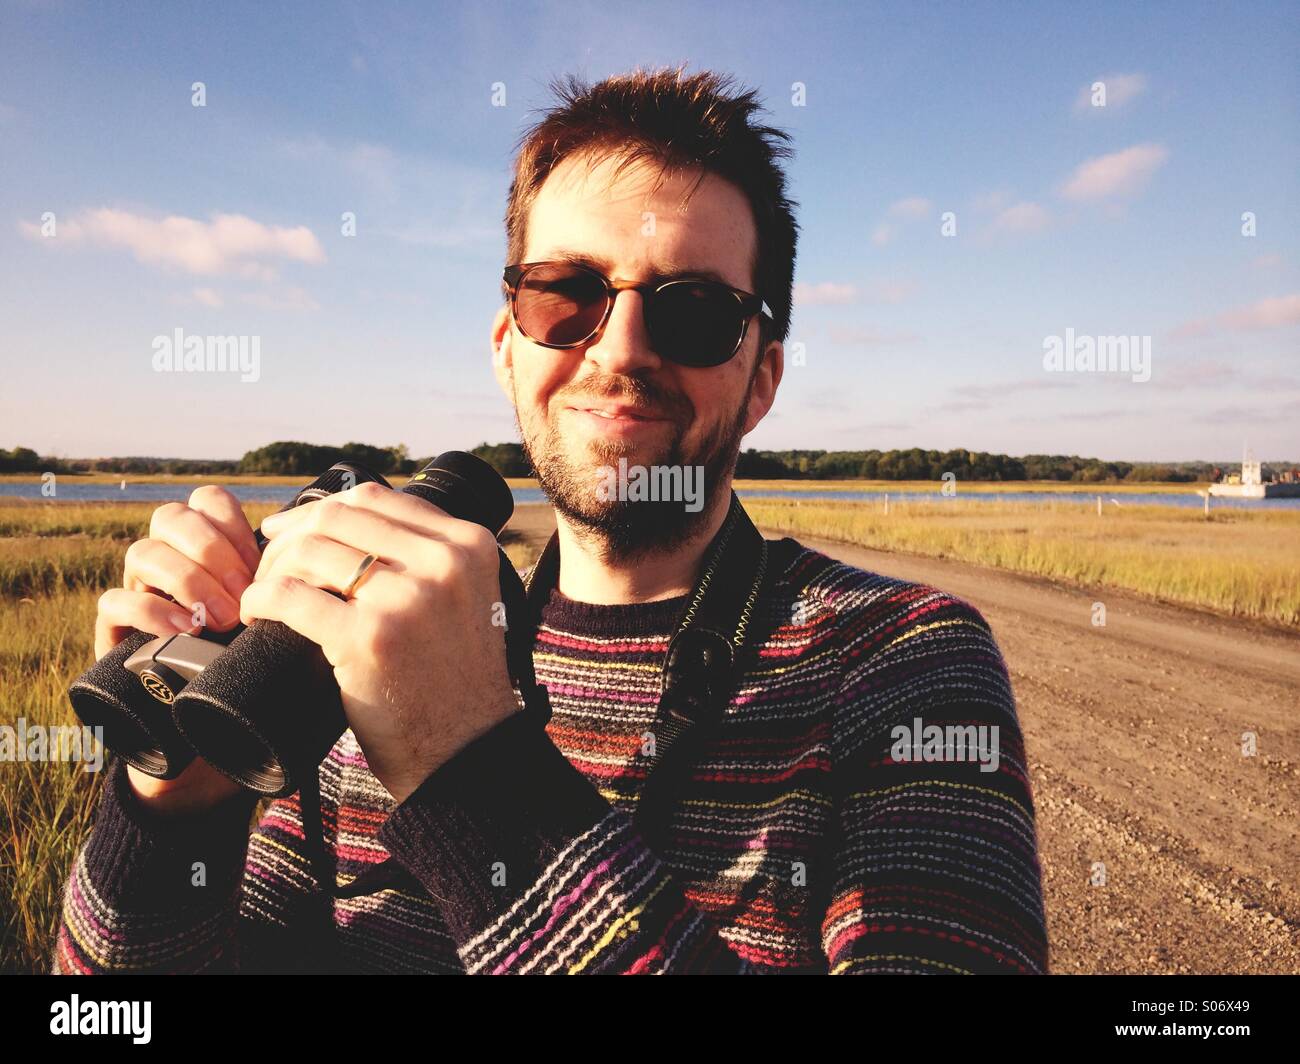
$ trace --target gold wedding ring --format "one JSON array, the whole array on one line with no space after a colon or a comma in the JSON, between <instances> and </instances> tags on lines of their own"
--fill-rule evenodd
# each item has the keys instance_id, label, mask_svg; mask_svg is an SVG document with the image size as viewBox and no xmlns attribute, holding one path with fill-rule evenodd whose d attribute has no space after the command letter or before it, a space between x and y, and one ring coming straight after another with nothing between
<instances>
[{"instance_id":1,"label":"gold wedding ring","mask_svg":"<svg viewBox=\"0 0 1300 1064\"><path fill-rule=\"evenodd\" d=\"M376 555L368 553L364 556L342 593L344 600L350 599L359 584L378 559Z\"/></svg>"}]
</instances>

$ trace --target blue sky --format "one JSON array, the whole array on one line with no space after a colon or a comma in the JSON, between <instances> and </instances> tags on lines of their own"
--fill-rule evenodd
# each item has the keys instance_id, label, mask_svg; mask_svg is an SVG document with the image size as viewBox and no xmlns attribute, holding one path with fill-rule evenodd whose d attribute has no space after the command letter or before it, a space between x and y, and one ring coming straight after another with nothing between
<instances>
[{"instance_id":1,"label":"blue sky","mask_svg":"<svg viewBox=\"0 0 1300 1064\"><path fill-rule=\"evenodd\" d=\"M747 447L932 447L1146 459L1233 459L1247 441L1262 459L1300 458L1300 12L1296 5L619 3L535 4L0 4L0 444L66 456L121 454L232 457L276 439L408 445L415 456L516 436L511 411L492 380L487 339L505 253L502 220L513 146L560 73L595 79L643 64L724 70L763 95L772 121L795 136L790 178L802 228L791 342L803 344L803 365L789 365L774 410ZM259 336L260 377L154 372L154 339L174 333ZM1150 337L1150 380L1127 373L1048 372L1045 342L1075 335ZM343 211L356 214L356 236L340 233ZM195 81L206 85L206 107L191 106ZM506 107L491 105L494 82L505 83ZM1106 84L1106 107L1091 106L1096 81Z\"/></svg>"}]
</instances>

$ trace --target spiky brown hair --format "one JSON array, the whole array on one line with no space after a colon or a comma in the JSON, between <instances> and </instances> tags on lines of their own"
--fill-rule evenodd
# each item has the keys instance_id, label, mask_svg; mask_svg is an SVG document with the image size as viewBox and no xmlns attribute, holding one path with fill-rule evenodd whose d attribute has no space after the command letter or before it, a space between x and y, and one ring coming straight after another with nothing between
<instances>
[{"instance_id":1,"label":"spiky brown hair","mask_svg":"<svg viewBox=\"0 0 1300 1064\"><path fill-rule=\"evenodd\" d=\"M573 75L553 81L550 89L560 101L523 134L518 148L506 212L507 262L520 262L525 251L528 213L547 176L566 158L587 153L591 167L604 158L618 158L615 176L633 162L644 161L659 165L659 180L666 173L697 167L732 182L744 192L752 208L757 234L757 254L753 265L754 289L773 311L773 337L785 341L789 328L798 227L780 161L792 155L789 133L755 121L762 107L754 91L739 91L731 77L705 71L688 75L679 66L613 76L590 86Z\"/></svg>"}]
</instances>

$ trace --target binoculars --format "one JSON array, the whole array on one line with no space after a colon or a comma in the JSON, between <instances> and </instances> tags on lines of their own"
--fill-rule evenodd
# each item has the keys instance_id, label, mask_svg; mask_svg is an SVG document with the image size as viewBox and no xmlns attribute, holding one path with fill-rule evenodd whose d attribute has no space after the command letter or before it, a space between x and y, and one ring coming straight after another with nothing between
<instances>
[{"instance_id":1,"label":"binoculars","mask_svg":"<svg viewBox=\"0 0 1300 1064\"><path fill-rule=\"evenodd\" d=\"M133 631L69 687L69 699L82 724L103 729L104 744L144 773L162 779L175 779L198 755L245 788L273 798L294 793L321 762L348 726L332 668L318 645L278 621L260 620L227 632L162 636ZM507 484L491 466L468 453L452 451L438 457L414 475L402 491L421 497L455 518L474 521L498 535L513 513L513 497ZM337 463L296 495L284 510L310 503L365 481L390 486L384 478L350 462ZM258 529L256 536L260 550L268 542Z\"/></svg>"}]
</instances>

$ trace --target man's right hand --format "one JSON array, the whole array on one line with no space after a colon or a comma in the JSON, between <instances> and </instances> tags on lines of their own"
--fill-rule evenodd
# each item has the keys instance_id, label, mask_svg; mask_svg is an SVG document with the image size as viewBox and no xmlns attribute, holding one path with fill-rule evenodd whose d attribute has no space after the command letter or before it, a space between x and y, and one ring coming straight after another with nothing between
<instances>
[{"instance_id":1,"label":"man's right hand","mask_svg":"<svg viewBox=\"0 0 1300 1064\"><path fill-rule=\"evenodd\" d=\"M148 537L132 543L126 553L123 587L108 590L99 598L95 632L95 653L97 661L135 629L160 636L201 631L196 616L214 631L228 631L239 622L239 601L261 561L252 529L233 494L217 485L197 487L186 504L167 503L153 511ZM242 788L198 757L174 780L159 780L128 765L128 778L141 803L156 812L182 814L209 809L240 792Z\"/></svg>"}]
</instances>

